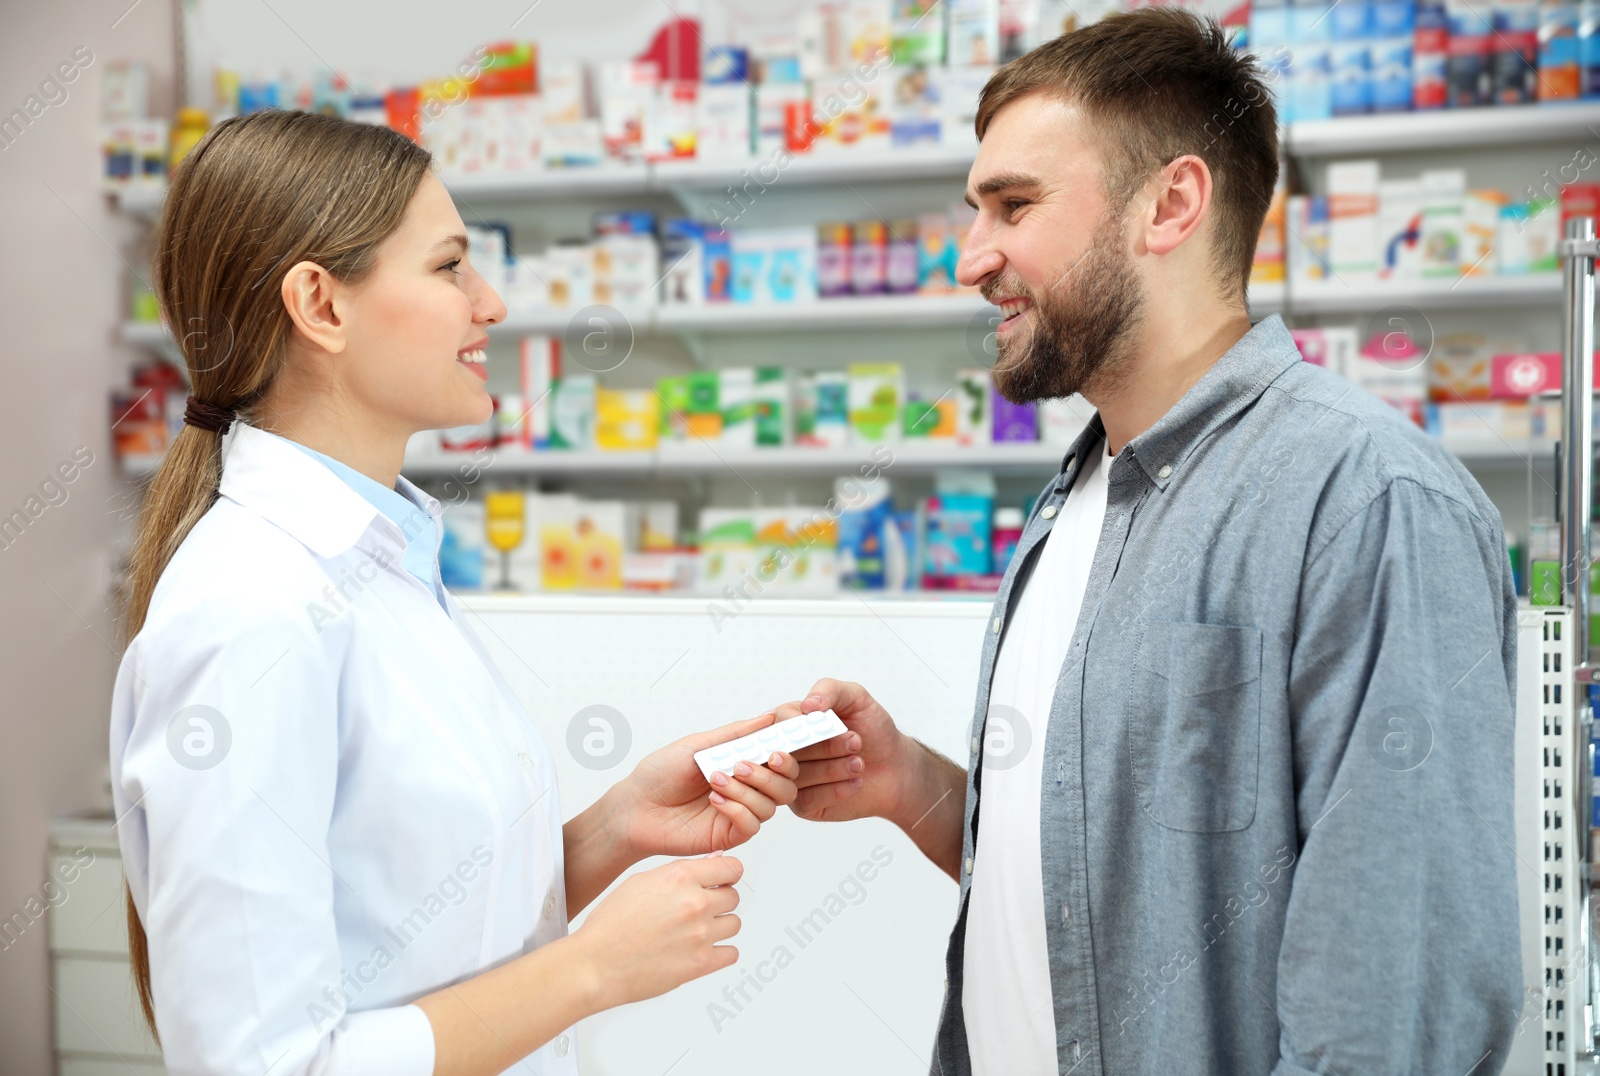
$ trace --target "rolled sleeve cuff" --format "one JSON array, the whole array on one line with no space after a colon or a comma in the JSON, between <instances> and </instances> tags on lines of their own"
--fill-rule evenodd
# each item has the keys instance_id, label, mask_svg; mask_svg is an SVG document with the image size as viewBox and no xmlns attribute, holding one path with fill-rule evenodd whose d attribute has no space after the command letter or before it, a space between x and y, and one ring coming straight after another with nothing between
<instances>
[{"instance_id":1,"label":"rolled sleeve cuff","mask_svg":"<svg viewBox=\"0 0 1600 1076\"><path fill-rule=\"evenodd\" d=\"M435 1043L431 1022L423 1011L415 1004L347 1014L336 1042L337 1063L332 1069L342 1076L432 1076L435 1059Z\"/></svg>"}]
</instances>

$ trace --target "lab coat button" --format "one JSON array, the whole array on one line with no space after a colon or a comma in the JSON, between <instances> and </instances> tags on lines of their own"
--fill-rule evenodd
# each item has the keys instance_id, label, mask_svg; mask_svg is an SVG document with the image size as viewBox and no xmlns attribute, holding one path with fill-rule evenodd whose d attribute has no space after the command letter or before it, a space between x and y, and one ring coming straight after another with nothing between
<instances>
[{"instance_id":1,"label":"lab coat button","mask_svg":"<svg viewBox=\"0 0 1600 1076\"><path fill-rule=\"evenodd\" d=\"M554 1054L559 1058L567 1056L570 1048L570 1041L567 1035L563 1033L557 1036L553 1044Z\"/></svg>"},{"instance_id":2,"label":"lab coat button","mask_svg":"<svg viewBox=\"0 0 1600 1076\"><path fill-rule=\"evenodd\" d=\"M1053 519L1058 511L1054 505L1046 505L1041 511L1041 517L1047 520Z\"/></svg>"}]
</instances>

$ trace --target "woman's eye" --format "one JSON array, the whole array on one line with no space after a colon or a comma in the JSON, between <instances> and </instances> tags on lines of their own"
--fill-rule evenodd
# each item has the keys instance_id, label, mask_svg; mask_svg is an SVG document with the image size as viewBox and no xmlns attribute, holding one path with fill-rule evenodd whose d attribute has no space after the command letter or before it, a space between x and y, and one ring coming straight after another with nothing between
<instances>
[{"instance_id":1,"label":"woman's eye","mask_svg":"<svg viewBox=\"0 0 1600 1076\"><path fill-rule=\"evenodd\" d=\"M442 270L449 270L453 272L457 272L457 268L461 263L461 259L455 259L439 267Z\"/></svg>"}]
</instances>

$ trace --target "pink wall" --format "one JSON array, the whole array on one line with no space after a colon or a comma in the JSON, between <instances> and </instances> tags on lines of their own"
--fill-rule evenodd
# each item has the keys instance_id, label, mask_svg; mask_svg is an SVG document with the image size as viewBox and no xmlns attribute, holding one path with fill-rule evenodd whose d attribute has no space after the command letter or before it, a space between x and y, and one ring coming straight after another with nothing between
<instances>
[{"instance_id":1,"label":"pink wall","mask_svg":"<svg viewBox=\"0 0 1600 1076\"><path fill-rule=\"evenodd\" d=\"M80 56L80 70L58 98L0 153L0 448L0 517L22 508L57 467L85 445L95 460L8 546L0 548L0 609L5 611L0 665L0 914L8 916L40 891L45 878L48 825L52 813L98 802L106 755L107 709L118 644L110 601L108 556L117 508L126 504L131 486L118 472L108 445L107 395L141 354L116 342L115 330L126 302L125 268L116 255L142 267L138 246L148 229L115 215L97 186L99 75L113 59L143 59L152 71L152 107L167 115L173 104L174 37L171 0L93 0L70 6L10 4L0 18L0 118L23 106L60 65ZM0 1068L9 1076L44 1076L52 1071L47 922L39 922L0 954Z\"/></svg>"}]
</instances>

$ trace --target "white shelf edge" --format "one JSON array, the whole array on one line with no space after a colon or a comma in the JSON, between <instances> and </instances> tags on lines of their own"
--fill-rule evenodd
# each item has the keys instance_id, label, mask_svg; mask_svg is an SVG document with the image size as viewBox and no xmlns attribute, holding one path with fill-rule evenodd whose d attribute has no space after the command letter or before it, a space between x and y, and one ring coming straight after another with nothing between
<instances>
[{"instance_id":1,"label":"white shelf edge","mask_svg":"<svg viewBox=\"0 0 1600 1076\"><path fill-rule=\"evenodd\" d=\"M1043 442L1005 443L966 446L918 441L887 444L894 457L884 464L875 457L879 445L866 444L837 448L736 448L698 443L670 444L651 450L611 451L501 451L490 462L473 465L478 474L571 474L617 472L694 474L728 469L736 473L815 473L848 472L868 463L878 463L886 474L897 470L922 472L945 467L968 467L1032 473L1056 470L1069 446ZM411 477L449 476L471 460L469 453L408 456L401 471Z\"/></svg>"},{"instance_id":2,"label":"white shelf edge","mask_svg":"<svg viewBox=\"0 0 1600 1076\"><path fill-rule=\"evenodd\" d=\"M842 589L836 597L765 597L742 607L740 615L792 617L849 616L895 618L987 618L995 593L980 591L908 591L898 595L881 591L859 592ZM704 612L707 601L723 601L722 595L664 594L654 595L631 592L559 592L504 593L451 590L466 609L478 613L535 613L565 615L642 613L664 615Z\"/></svg>"},{"instance_id":3,"label":"white shelf edge","mask_svg":"<svg viewBox=\"0 0 1600 1076\"><path fill-rule=\"evenodd\" d=\"M1493 148L1509 144L1528 144L1599 136L1588 129L1600 125L1600 105L1593 101L1579 101L1522 105L1402 112L1295 122L1287 126L1286 152L1293 156L1327 157L1347 153L1364 155L1449 148Z\"/></svg>"},{"instance_id":4,"label":"white shelf edge","mask_svg":"<svg viewBox=\"0 0 1600 1076\"><path fill-rule=\"evenodd\" d=\"M1489 306L1548 305L1560 302L1560 273L1525 274L1399 281L1366 279L1340 280L1294 284L1288 290L1288 309L1294 313L1332 313L1374 311L1390 306L1411 305L1427 309L1448 309Z\"/></svg>"},{"instance_id":5,"label":"white shelf edge","mask_svg":"<svg viewBox=\"0 0 1600 1076\"><path fill-rule=\"evenodd\" d=\"M993 308L974 291L948 294L919 294L830 298L785 304L753 305L745 304L661 305L618 310L636 334L798 331L862 328L922 328L966 325ZM1338 282L1289 288L1280 283L1254 286L1248 295L1251 312L1258 317L1287 310L1296 313L1363 311L1407 303L1423 307L1516 305L1527 302L1555 302L1559 297L1559 281L1554 273L1528 277L1461 278L1458 288L1453 281L1415 282L1402 286L1381 282L1346 285ZM581 307L518 311L490 329L491 336L565 332ZM145 346L171 346L164 327L156 322L123 322L119 331L123 343Z\"/></svg>"}]
</instances>

